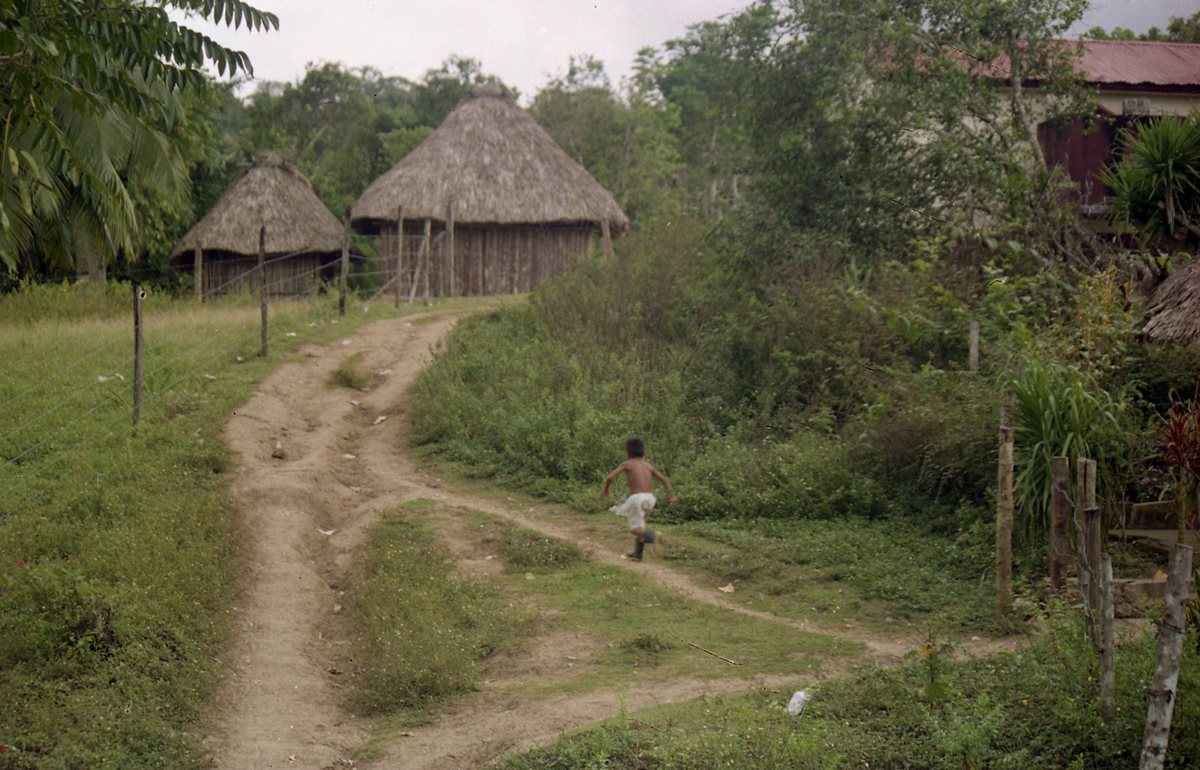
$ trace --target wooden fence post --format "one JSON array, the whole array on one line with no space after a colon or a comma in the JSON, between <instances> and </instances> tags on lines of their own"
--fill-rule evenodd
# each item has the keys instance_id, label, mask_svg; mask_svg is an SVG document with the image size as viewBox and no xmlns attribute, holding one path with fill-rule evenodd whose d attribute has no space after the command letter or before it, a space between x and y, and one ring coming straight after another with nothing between
<instances>
[{"instance_id":1,"label":"wooden fence post","mask_svg":"<svg viewBox=\"0 0 1200 770\"><path fill-rule=\"evenodd\" d=\"M1069 540L1069 525L1071 510L1069 492L1069 458L1060 456L1051 458L1051 507L1050 560L1050 582L1053 590L1060 590L1063 584L1065 563L1070 551Z\"/></svg>"},{"instance_id":2,"label":"wooden fence post","mask_svg":"<svg viewBox=\"0 0 1200 770\"><path fill-rule=\"evenodd\" d=\"M614 250L610 224L607 218L602 220L600 224L604 253L607 258L612 259L614 254Z\"/></svg>"},{"instance_id":3,"label":"wooden fence post","mask_svg":"<svg viewBox=\"0 0 1200 770\"><path fill-rule=\"evenodd\" d=\"M969 329L969 371L973 373L978 373L979 359L980 325L978 320L971 319Z\"/></svg>"},{"instance_id":4,"label":"wooden fence post","mask_svg":"<svg viewBox=\"0 0 1200 770\"><path fill-rule=\"evenodd\" d=\"M134 362L132 415L133 435L137 436L137 429L140 422L143 382L144 363L143 358L143 312L142 301L144 297L144 292L141 285L133 282L132 286L134 317Z\"/></svg>"},{"instance_id":5,"label":"wooden fence post","mask_svg":"<svg viewBox=\"0 0 1200 770\"><path fill-rule=\"evenodd\" d=\"M446 248L448 253L449 273L449 296L457 296L456 262L455 245L455 215L453 202L447 203L446 236Z\"/></svg>"},{"instance_id":6,"label":"wooden fence post","mask_svg":"<svg viewBox=\"0 0 1200 770\"><path fill-rule=\"evenodd\" d=\"M403 239L404 221L404 209L401 204L397 209L397 243L395 263L395 282L393 288L394 307L399 308L401 303L403 267L403 251L404 243Z\"/></svg>"},{"instance_id":7,"label":"wooden fence post","mask_svg":"<svg viewBox=\"0 0 1200 770\"><path fill-rule=\"evenodd\" d=\"M197 301L203 302L204 298L203 285L203 256L201 247L198 245L194 248L193 259L193 268L195 297Z\"/></svg>"},{"instance_id":8,"label":"wooden fence post","mask_svg":"<svg viewBox=\"0 0 1200 770\"><path fill-rule=\"evenodd\" d=\"M269 326L268 319L267 280L265 269L265 226L261 226L260 230L257 269L261 315L260 356L265 358L268 354L268 330Z\"/></svg>"},{"instance_id":9,"label":"wooden fence post","mask_svg":"<svg viewBox=\"0 0 1200 770\"><path fill-rule=\"evenodd\" d=\"M340 269L339 292L339 304L338 309L339 315L344 316L346 312L346 300L348 284L349 261L349 255L351 232L351 205L345 205L343 223L344 228Z\"/></svg>"},{"instance_id":10,"label":"wooden fence post","mask_svg":"<svg viewBox=\"0 0 1200 770\"><path fill-rule=\"evenodd\" d=\"M1159 770L1164 767L1179 675L1185 623L1184 602L1188 598L1193 555L1192 547L1176 543L1171 550L1166 587L1164 615L1160 623L1158 635L1158 656L1150 693L1150 699L1139 768L1143 770Z\"/></svg>"},{"instance_id":11,"label":"wooden fence post","mask_svg":"<svg viewBox=\"0 0 1200 770\"><path fill-rule=\"evenodd\" d=\"M1100 556L1099 575L1099 592L1101 599L1099 618L1100 631L1099 638L1101 712L1105 721L1111 721L1114 715L1115 665L1115 622L1112 561L1106 552Z\"/></svg>"},{"instance_id":12,"label":"wooden fence post","mask_svg":"<svg viewBox=\"0 0 1200 770\"><path fill-rule=\"evenodd\" d=\"M996 612L998 616L1005 616L1012 608L1012 542L1014 499L1014 430L1007 425L1007 415L1003 415L1000 429L999 448L995 562L996 580Z\"/></svg>"}]
</instances>

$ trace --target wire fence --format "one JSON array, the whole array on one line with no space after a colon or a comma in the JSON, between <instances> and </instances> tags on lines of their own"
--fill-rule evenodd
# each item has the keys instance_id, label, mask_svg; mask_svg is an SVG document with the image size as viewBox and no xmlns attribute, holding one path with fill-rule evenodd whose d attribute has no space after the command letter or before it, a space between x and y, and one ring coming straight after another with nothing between
<instances>
[{"instance_id":1,"label":"wire fence","mask_svg":"<svg viewBox=\"0 0 1200 770\"><path fill-rule=\"evenodd\" d=\"M286 303L281 323L269 326L271 289L329 271L330 265L321 265L264 281L266 265L296 257L300 251L266 259L202 294L206 302L222 297L229 286L252 283L263 307L262 322L231 335L216 330L208 339L181 344L179 339L154 334L155 325L165 325L169 318L157 315L141 319L142 331L149 331L149 343L140 351L144 361L139 361L133 345L133 324L129 334L115 333L107 339L74 355L63 367L24 386L0 404L0 415L14 416L0 434L0 499L5 499L38 480L44 480L85 451L107 446L115 436L137 430L137 417L129 408L142 402L164 408L171 397L188 393L195 386L216 378L212 373L259 353L266 355L268 344L279 344L345 311L345 296L352 288L346 280L341 290L340 310L318 296L310 296L306 307ZM384 273L369 268L379 260L357 253L342 261L342 275L370 278ZM45 406L39 403L44 393L66 393ZM89 365L101 364L105 374L98 375L87 369ZM134 306L141 306L136 279ZM265 345L253 351L255 341ZM132 372L143 371L140 381ZM124 346L130 353L118 354ZM351 265L367 269L351 270Z\"/></svg>"}]
</instances>

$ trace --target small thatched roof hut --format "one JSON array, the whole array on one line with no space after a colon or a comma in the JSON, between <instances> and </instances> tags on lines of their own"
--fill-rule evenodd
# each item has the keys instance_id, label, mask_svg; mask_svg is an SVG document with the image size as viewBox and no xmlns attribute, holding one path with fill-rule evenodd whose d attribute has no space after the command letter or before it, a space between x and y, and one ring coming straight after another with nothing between
<instances>
[{"instance_id":1,"label":"small thatched roof hut","mask_svg":"<svg viewBox=\"0 0 1200 770\"><path fill-rule=\"evenodd\" d=\"M395 262L397 225L402 221L401 285L429 277L432 294L488 294L529 291L543 279L562 272L567 266L588 256L596 236L620 235L629 223L613 196L573 159L498 85L480 85L456 107L436 131L365 191L352 208L352 223L358 231L381 234L381 252L390 271ZM426 276L418 275L423 253L429 266Z\"/></svg>"},{"instance_id":2,"label":"small thatched roof hut","mask_svg":"<svg viewBox=\"0 0 1200 770\"><path fill-rule=\"evenodd\" d=\"M1157 342L1179 342L1186 343L1200 340L1200 259L1194 259L1186 265L1176 269L1156 288L1149 301L1145 313L1147 319L1142 331L1150 339Z\"/></svg>"},{"instance_id":3,"label":"small thatched roof hut","mask_svg":"<svg viewBox=\"0 0 1200 770\"><path fill-rule=\"evenodd\" d=\"M305 294L314 289L340 255L343 238L343 225L316 195L308 179L294 166L273 153L265 152L256 155L253 163L242 170L206 215L179 241L171 255L172 264L185 270L199 268L198 291L208 294L236 291L249 285L250 271L256 266L259 247L260 228L265 228L266 278L269 291L277 295Z\"/></svg>"}]
</instances>

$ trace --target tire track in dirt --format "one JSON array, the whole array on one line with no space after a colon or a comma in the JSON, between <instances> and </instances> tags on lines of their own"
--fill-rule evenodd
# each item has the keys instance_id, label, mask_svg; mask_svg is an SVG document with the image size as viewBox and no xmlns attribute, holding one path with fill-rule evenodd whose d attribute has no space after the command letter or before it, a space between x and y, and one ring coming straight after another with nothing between
<instances>
[{"instance_id":1,"label":"tire track in dirt","mask_svg":"<svg viewBox=\"0 0 1200 770\"><path fill-rule=\"evenodd\" d=\"M857 630L843 632L745 607L658 562L628 563L609 547L589 539L568 519L550 520L449 488L421 469L406 448L406 392L429 359L432 349L454 325L457 316L433 315L378 321L339 343L305 348L302 360L282 365L229 421L225 437L239 459L231 490L250 542L251 574L233 617L238 633L227 660L227 675L219 694L219 710L207 737L218 768L238 770L350 767L354 752L368 737L369 725L344 711L343 686L336 672L346 667L349 629L337 609L366 528L404 501L427 497L445 506L478 510L523 527L579 543L593 561L636 572L692 600L801 631L835 636L865 644L866 658L884 665L898 663L920 640L884 640ZM597 691L529 700L487 687L446 707L430 726L414 729L369 764L380 769L478 767L504 753L545 743L566 731L630 710L691 699L705 694L797 683L797 677L663 682L631 692ZM362 367L386 373L371 392L358 395L328 383L341 362L359 352ZM969 653L987 653L1008 645L1003 640L966 645Z\"/></svg>"}]
</instances>

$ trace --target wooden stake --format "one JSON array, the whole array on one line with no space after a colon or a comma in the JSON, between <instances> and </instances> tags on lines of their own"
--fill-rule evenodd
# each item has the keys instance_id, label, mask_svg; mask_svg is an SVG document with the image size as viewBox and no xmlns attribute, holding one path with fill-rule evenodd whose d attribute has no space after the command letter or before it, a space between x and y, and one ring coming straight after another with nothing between
<instances>
[{"instance_id":1,"label":"wooden stake","mask_svg":"<svg viewBox=\"0 0 1200 770\"><path fill-rule=\"evenodd\" d=\"M424 302L427 306L430 302L430 279L429 274L430 270L432 221L428 217L425 222L423 245L423 292Z\"/></svg>"},{"instance_id":2,"label":"wooden stake","mask_svg":"<svg viewBox=\"0 0 1200 770\"><path fill-rule=\"evenodd\" d=\"M448 253L449 275L449 292L450 296L458 296L456 269L455 238L455 214L453 201L447 204L446 229L447 239L445 247Z\"/></svg>"},{"instance_id":3,"label":"wooden stake","mask_svg":"<svg viewBox=\"0 0 1200 770\"><path fill-rule=\"evenodd\" d=\"M1012 608L1012 544L1014 497L1014 431L1003 421L1000 428L998 474L995 564L996 578L996 612L998 616L1005 616Z\"/></svg>"},{"instance_id":4,"label":"wooden stake","mask_svg":"<svg viewBox=\"0 0 1200 770\"><path fill-rule=\"evenodd\" d=\"M972 319L969 328L969 371L973 373L978 373L979 357L980 327L979 321Z\"/></svg>"},{"instance_id":5,"label":"wooden stake","mask_svg":"<svg viewBox=\"0 0 1200 770\"><path fill-rule=\"evenodd\" d=\"M1115 619L1113 589L1113 573L1111 559L1107 553L1102 553L1099 571L1099 591L1101 598L1101 605L1099 617L1100 629L1100 644L1099 651L1101 675L1100 680L1101 709L1103 718L1107 721L1112 721L1114 714L1115 667Z\"/></svg>"},{"instance_id":6,"label":"wooden stake","mask_svg":"<svg viewBox=\"0 0 1200 770\"><path fill-rule=\"evenodd\" d=\"M349 256L351 233L351 205L346 205L344 211L344 218L343 222L344 228L340 269L339 292L339 305L338 309L339 315L344 316L346 312L346 302L348 286Z\"/></svg>"},{"instance_id":7,"label":"wooden stake","mask_svg":"<svg viewBox=\"0 0 1200 770\"><path fill-rule=\"evenodd\" d=\"M1139 770L1161 770L1164 765L1177 690L1185 624L1184 603L1188 597L1193 555L1192 547L1176 543L1171 550L1166 587L1164 615L1160 623L1158 637L1158 657L1152 684Z\"/></svg>"},{"instance_id":8,"label":"wooden stake","mask_svg":"<svg viewBox=\"0 0 1200 770\"><path fill-rule=\"evenodd\" d=\"M1052 589L1056 591L1062 589L1066 561L1070 553L1069 538L1069 525L1071 514L1069 491L1069 461L1067 457L1052 457L1051 462L1051 478L1052 488L1050 517L1051 521L1050 552L1050 580Z\"/></svg>"},{"instance_id":9,"label":"wooden stake","mask_svg":"<svg viewBox=\"0 0 1200 770\"><path fill-rule=\"evenodd\" d=\"M267 284L265 269L265 225L260 230L257 270L261 315L261 325L260 356L265 358L268 354L268 317Z\"/></svg>"},{"instance_id":10,"label":"wooden stake","mask_svg":"<svg viewBox=\"0 0 1200 770\"><path fill-rule=\"evenodd\" d=\"M133 436L137 436L137 429L140 422L144 367L143 354L143 314L142 301L144 297L144 292L140 284L134 282L132 286L134 317L134 363L132 416Z\"/></svg>"},{"instance_id":11,"label":"wooden stake","mask_svg":"<svg viewBox=\"0 0 1200 770\"><path fill-rule=\"evenodd\" d=\"M403 249L404 209L402 205L397 207L397 242L395 264L395 281L393 289L394 305L398 309L401 303L402 289L403 261Z\"/></svg>"},{"instance_id":12,"label":"wooden stake","mask_svg":"<svg viewBox=\"0 0 1200 770\"><path fill-rule=\"evenodd\" d=\"M193 258L194 263L193 268L195 297L197 301L203 302L204 298L203 285L203 259L201 246L197 245L194 249Z\"/></svg>"},{"instance_id":13,"label":"wooden stake","mask_svg":"<svg viewBox=\"0 0 1200 770\"><path fill-rule=\"evenodd\" d=\"M605 257L612 260L614 253L614 249L609 220L605 219L600 222L603 246Z\"/></svg>"},{"instance_id":14,"label":"wooden stake","mask_svg":"<svg viewBox=\"0 0 1200 770\"><path fill-rule=\"evenodd\" d=\"M1101 628L1100 624L1102 612L1102 577L1100 573L1101 555L1100 535L1101 525L1099 509L1093 506L1083 510L1084 525L1079 534L1078 558L1081 596L1083 600L1086 631L1090 640L1097 651L1101 651Z\"/></svg>"}]
</instances>

